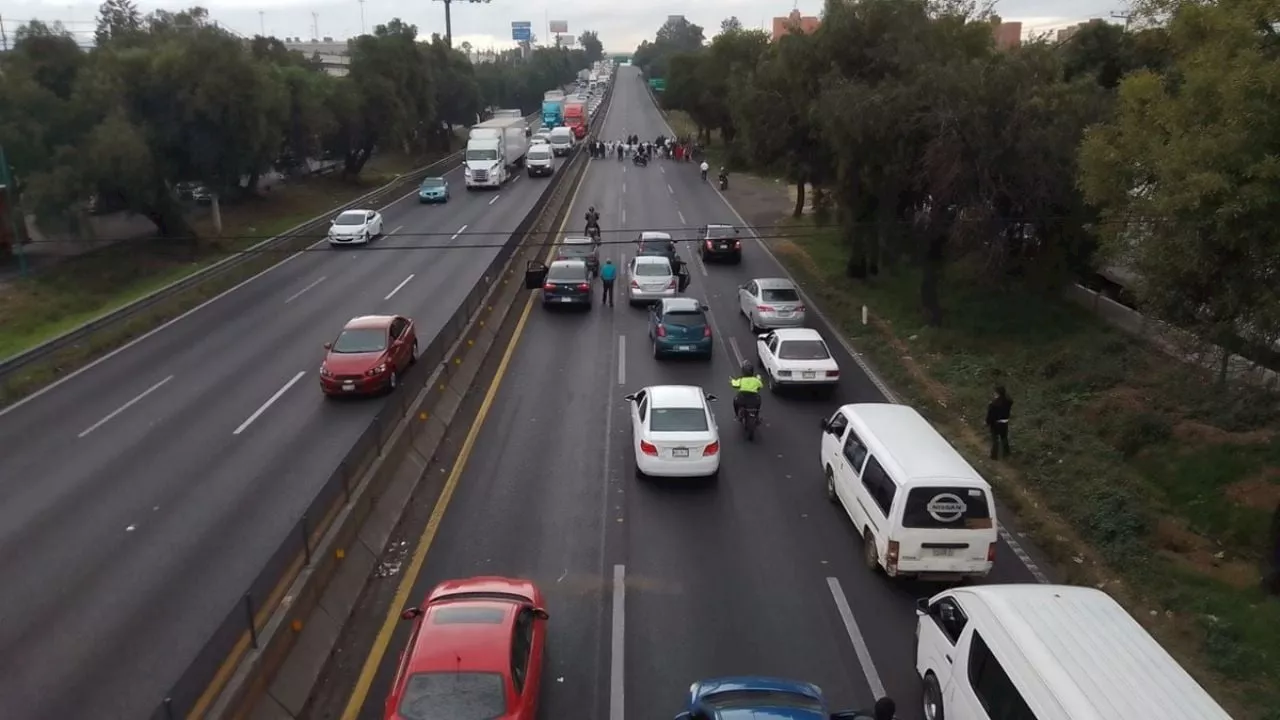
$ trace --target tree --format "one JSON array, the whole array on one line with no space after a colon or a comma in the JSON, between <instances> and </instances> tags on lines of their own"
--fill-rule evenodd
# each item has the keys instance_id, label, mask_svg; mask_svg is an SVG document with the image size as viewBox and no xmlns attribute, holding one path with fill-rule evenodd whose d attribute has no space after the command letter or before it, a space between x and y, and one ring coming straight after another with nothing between
<instances>
[{"instance_id":1,"label":"tree","mask_svg":"<svg viewBox=\"0 0 1280 720\"><path fill-rule=\"evenodd\" d=\"M720 28L720 34L739 32L743 30L743 26L740 20L735 16L731 16L721 21Z\"/></svg>"},{"instance_id":2,"label":"tree","mask_svg":"<svg viewBox=\"0 0 1280 720\"><path fill-rule=\"evenodd\" d=\"M656 78L667 78L669 56L681 53L696 53L703 48L705 37L703 28L690 22L681 15L667 20L658 30L653 43L643 41L632 57L632 63L640 68L647 77Z\"/></svg>"},{"instance_id":3,"label":"tree","mask_svg":"<svg viewBox=\"0 0 1280 720\"><path fill-rule=\"evenodd\" d=\"M582 31L579 36L579 44L584 54L587 63L591 64L602 59L604 55L603 46L596 32L592 31Z\"/></svg>"}]
</instances>

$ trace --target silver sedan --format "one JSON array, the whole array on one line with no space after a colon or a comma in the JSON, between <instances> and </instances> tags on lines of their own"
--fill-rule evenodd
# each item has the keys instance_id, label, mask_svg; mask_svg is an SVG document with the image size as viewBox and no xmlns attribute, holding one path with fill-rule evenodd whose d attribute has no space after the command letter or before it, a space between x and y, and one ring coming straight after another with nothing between
<instances>
[{"instance_id":1,"label":"silver sedan","mask_svg":"<svg viewBox=\"0 0 1280 720\"><path fill-rule=\"evenodd\" d=\"M765 329L774 329L800 327L804 326L806 317L806 308L802 302L797 288L791 280L779 278L758 278L750 281L739 288L739 311L749 320L753 332Z\"/></svg>"}]
</instances>

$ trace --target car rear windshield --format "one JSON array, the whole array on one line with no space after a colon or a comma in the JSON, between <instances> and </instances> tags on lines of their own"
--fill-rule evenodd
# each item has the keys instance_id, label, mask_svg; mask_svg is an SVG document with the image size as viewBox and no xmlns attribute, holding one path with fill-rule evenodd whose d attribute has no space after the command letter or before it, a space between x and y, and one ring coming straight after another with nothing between
<instances>
[{"instance_id":1,"label":"car rear windshield","mask_svg":"<svg viewBox=\"0 0 1280 720\"><path fill-rule=\"evenodd\" d=\"M635 268L635 274L639 276L658 277L671 275L670 267L664 263L636 263Z\"/></svg>"},{"instance_id":2,"label":"car rear windshield","mask_svg":"<svg viewBox=\"0 0 1280 720\"><path fill-rule=\"evenodd\" d=\"M712 226L708 228L707 239L721 239L734 238L738 235L736 228L720 226L720 227Z\"/></svg>"},{"instance_id":3,"label":"car rear windshield","mask_svg":"<svg viewBox=\"0 0 1280 720\"><path fill-rule=\"evenodd\" d=\"M361 353L378 352L384 350L387 345L387 332L381 329L349 329L342 332L333 344L332 351L336 353Z\"/></svg>"},{"instance_id":4,"label":"car rear windshield","mask_svg":"<svg viewBox=\"0 0 1280 720\"><path fill-rule=\"evenodd\" d=\"M650 429L655 432L694 432L705 431L709 429L705 411L700 408L653 408L650 423Z\"/></svg>"},{"instance_id":5,"label":"car rear windshield","mask_svg":"<svg viewBox=\"0 0 1280 720\"><path fill-rule=\"evenodd\" d=\"M648 239L640 241L640 253L646 253L665 254L671 251L671 245L672 241L664 239Z\"/></svg>"},{"instance_id":6,"label":"car rear windshield","mask_svg":"<svg viewBox=\"0 0 1280 720\"><path fill-rule=\"evenodd\" d=\"M734 690L714 694L703 701L717 709L723 710L738 709L758 709L763 707L774 708L799 709L815 712L821 712L823 708L820 702L810 697L796 693L782 692L770 690Z\"/></svg>"},{"instance_id":7,"label":"car rear windshield","mask_svg":"<svg viewBox=\"0 0 1280 720\"><path fill-rule=\"evenodd\" d=\"M702 327L706 325L706 320L704 314L700 311L672 311L663 315L663 323L676 326L685 327Z\"/></svg>"},{"instance_id":8,"label":"car rear windshield","mask_svg":"<svg viewBox=\"0 0 1280 720\"><path fill-rule=\"evenodd\" d=\"M572 265L561 265L559 266L552 266L549 270L547 276L547 280L551 282L582 282L586 280L587 275L584 267Z\"/></svg>"},{"instance_id":9,"label":"car rear windshield","mask_svg":"<svg viewBox=\"0 0 1280 720\"><path fill-rule=\"evenodd\" d=\"M587 257L593 254L594 248L589 245L583 244L565 244L560 247L559 254L564 257L575 257L573 258Z\"/></svg>"},{"instance_id":10,"label":"car rear windshield","mask_svg":"<svg viewBox=\"0 0 1280 720\"><path fill-rule=\"evenodd\" d=\"M335 225L363 225L366 221L366 215L362 212L344 213L339 215L334 222Z\"/></svg>"},{"instance_id":11,"label":"car rear windshield","mask_svg":"<svg viewBox=\"0 0 1280 720\"><path fill-rule=\"evenodd\" d=\"M820 340L791 340L782 342L779 347L778 358L786 360L825 360L831 357L829 352L824 342Z\"/></svg>"},{"instance_id":12,"label":"car rear windshield","mask_svg":"<svg viewBox=\"0 0 1280 720\"><path fill-rule=\"evenodd\" d=\"M790 288L784 288L780 289L764 289L762 299L767 302L799 302L800 298L795 290Z\"/></svg>"},{"instance_id":13,"label":"car rear windshield","mask_svg":"<svg viewBox=\"0 0 1280 720\"><path fill-rule=\"evenodd\" d=\"M903 516L903 526L910 528L935 529L989 529L994 526L986 492L982 489L963 487L931 486L913 488L907 495Z\"/></svg>"},{"instance_id":14,"label":"car rear windshield","mask_svg":"<svg viewBox=\"0 0 1280 720\"><path fill-rule=\"evenodd\" d=\"M415 673L408 678L398 709L399 715L407 720L494 720L503 716L507 711L503 677L497 673L454 672Z\"/></svg>"}]
</instances>

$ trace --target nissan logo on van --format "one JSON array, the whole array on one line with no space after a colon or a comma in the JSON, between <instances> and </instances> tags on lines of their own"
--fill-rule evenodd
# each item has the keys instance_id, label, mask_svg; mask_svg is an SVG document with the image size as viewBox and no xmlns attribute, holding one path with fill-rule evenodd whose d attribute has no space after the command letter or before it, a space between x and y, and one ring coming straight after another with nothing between
<instances>
[{"instance_id":1,"label":"nissan logo on van","mask_svg":"<svg viewBox=\"0 0 1280 720\"><path fill-rule=\"evenodd\" d=\"M926 511L937 521L941 523L952 523L962 518L967 510L967 506L958 495L951 493L940 493L932 498L926 506Z\"/></svg>"}]
</instances>

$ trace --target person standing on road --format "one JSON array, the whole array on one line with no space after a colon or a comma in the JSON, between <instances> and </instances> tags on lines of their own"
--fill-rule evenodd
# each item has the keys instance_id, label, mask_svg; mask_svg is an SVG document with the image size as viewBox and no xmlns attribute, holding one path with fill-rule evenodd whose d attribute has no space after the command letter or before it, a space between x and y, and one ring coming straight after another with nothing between
<instances>
[{"instance_id":1,"label":"person standing on road","mask_svg":"<svg viewBox=\"0 0 1280 720\"><path fill-rule=\"evenodd\" d=\"M1004 457L1010 456L1009 435L1009 424L1013 402L1008 396L1005 386L996 386L987 410L986 423L990 431L992 444L990 455L991 459L999 459L1002 450Z\"/></svg>"},{"instance_id":2,"label":"person standing on road","mask_svg":"<svg viewBox=\"0 0 1280 720\"><path fill-rule=\"evenodd\" d=\"M611 259L607 259L602 267L600 271L600 277L602 281L603 293L602 302L611 307L614 305L613 292L614 284L616 277L616 268L613 264Z\"/></svg>"}]
</instances>

